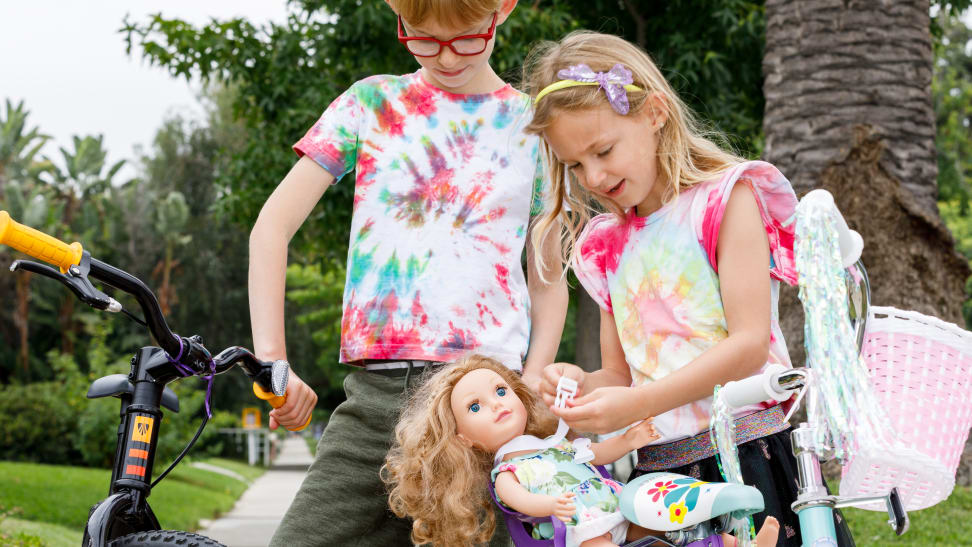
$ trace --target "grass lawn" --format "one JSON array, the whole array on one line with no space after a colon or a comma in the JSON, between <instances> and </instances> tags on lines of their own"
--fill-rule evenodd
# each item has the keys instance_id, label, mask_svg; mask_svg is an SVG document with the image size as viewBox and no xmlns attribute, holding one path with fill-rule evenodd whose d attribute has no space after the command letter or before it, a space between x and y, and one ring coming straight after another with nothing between
<instances>
[{"instance_id":1,"label":"grass lawn","mask_svg":"<svg viewBox=\"0 0 972 547\"><path fill-rule=\"evenodd\" d=\"M972 487L956 487L948 499L936 505L926 509L909 513L910 525L909 530L901 537L896 537L887 522L887 514L851 508L842 509L854 536L857 546L877 546L912 547L968 545L972 543Z\"/></svg>"},{"instance_id":2,"label":"grass lawn","mask_svg":"<svg viewBox=\"0 0 972 547\"><path fill-rule=\"evenodd\" d=\"M109 470L0 461L0 507L12 514L0 524L0 531L15 539L12 530L19 530L29 535L44 538L43 534L25 528L21 521L29 521L31 527L52 525L50 533L60 537L66 533L75 535L68 544L76 545L81 542L81 531L86 521L90 507L107 495L110 474ZM149 501L164 529L196 530L200 519L211 519L229 510L249 484L211 471L194 468L182 463L152 491ZM253 468L231 460L211 459L207 463L228 468L251 481L264 472L263 468ZM61 545L63 541L51 537L40 544ZM0 542L7 541L0 535Z\"/></svg>"}]
</instances>

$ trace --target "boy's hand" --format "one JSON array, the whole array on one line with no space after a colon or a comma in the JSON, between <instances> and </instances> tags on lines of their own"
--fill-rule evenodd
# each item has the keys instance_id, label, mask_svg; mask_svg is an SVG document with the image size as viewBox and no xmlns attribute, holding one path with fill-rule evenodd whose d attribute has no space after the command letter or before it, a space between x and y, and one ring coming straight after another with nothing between
<instances>
[{"instance_id":1,"label":"boy's hand","mask_svg":"<svg viewBox=\"0 0 972 547\"><path fill-rule=\"evenodd\" d=\"M638 449L661 437L655 429L650 419L645 419L627 430L622 436L628 442L632 449Z\"/></svg>"},{"instance_id":2,"label":"boy's hand","mask_svg":"<svg viewBox=\"0 0 972 547\"><path fill-rule=\"evenodd\" d=\"M566 523L570 522L572 519L576 508L575 507L572 501L575 495L571 492L567 492L559 496L551 496L551 514Z\"/></svg>"},{"instance_id":3,"label":"boy's hand","mask_svg":"<svg viewBox=\"0 0 972 547\"><path fill-rule=\"evenodd\" d=\"M577 382L577 391L574 397L580 397L583 393L583 384L586 373L578 366L568 363L553 363L545 367L542 372L538 391L547 406L551 407L555 401L558 384L561 378L565 376Z\"/></svg>"},{"instance_id":4,"label":"boy's hand","mask_svg":"<svg viewBox=\"0 0 972 547\"><path fill-rule=\"evenodd\" d=\"M291 370L288 377L286 392L286 401L284 405L270 411L269 416L269 428L273 430L280 426L290 429L298 428L306 424L316 404L318 398L314 391Z\"/></svg>"}]
</instances>

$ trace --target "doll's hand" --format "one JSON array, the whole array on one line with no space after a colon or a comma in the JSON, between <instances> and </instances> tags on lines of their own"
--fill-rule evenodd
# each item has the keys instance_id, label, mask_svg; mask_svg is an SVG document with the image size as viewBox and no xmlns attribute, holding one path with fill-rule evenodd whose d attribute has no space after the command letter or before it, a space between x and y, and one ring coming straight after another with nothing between
<instances>
[{"instance_id":1,"label":"doll's hand","mask_svg":"<svg viewBox=\"0 0 972 547\"><path fill-rule=\"evenodd\" d=\"M551 515L556 517L566 523L570 522L572 519L576 508L575 507L572 501L575 495L571 492L567 492L558 496L551 496Z\"/></svg>"},{"instance_id":2,"label":"doll's hand","mask_svg":"<svg viewBox=\"0 0 972 547\"><path fill-rule=\"evenodd\" d=\"M580 397L583 393L583 384L586 373L578 366L568 363L553 363L545 367L542 372L539 388L539 393L543 398L544 402L548 407L552 407L555 401L558 383L560 382L561 377L567 377L577 382L577 391L574 397Z\"/></svg>"},{"instance_id":3,"label":"doll's hand","mask_svg":"<svg viewBox=\"0 0 972 547\"><path fill-rule=\"evenodd\" d=\"M629 444L632 449L640 448L653 441L657 440L660 436L655 429L650 419L645 419L627 430L622 436Z\"/></svg>"}]
</instances>

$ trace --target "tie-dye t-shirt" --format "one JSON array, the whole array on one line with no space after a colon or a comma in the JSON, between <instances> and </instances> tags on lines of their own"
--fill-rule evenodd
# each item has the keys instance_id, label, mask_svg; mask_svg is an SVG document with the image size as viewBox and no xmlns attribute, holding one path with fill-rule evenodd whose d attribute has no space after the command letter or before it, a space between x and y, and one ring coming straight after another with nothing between
<instances>
[{"instance_id":1,"label":"tie-dye t-shirt","mask_svg":"<svg viewBox=\"0 0 972 547\"><path fill-rule=\"evenodd\" d=\"M522 132L531 115L529 97L508 85L490 94L456 95L428 84L418 72L401 76L376 75L357 82L331 103L318 121L294 147L299 155L308 155L338 180L354 168L356 175L342 322L341 362L351 363L366 359L413 359L449 361L473 351L493 357L518 370L529 345L529 300L521 260L530 215L540 213L543 180L538 158L538 138Z\"/></svg>"},{"instance_id":2,"label":"tie-dye t-shirt","mask_svg":"<svg viewBox=\"0 0 972 547\"><path fill-rule=\"evenodd\" d=\"M646 217L635 216L633 208L623 221L613 214L595 216L579 238L577 259L573 265L578 279L601 308L613 313L623 350L635 386L658 380L679 369L727 337L727 324L722 304L716 258L719 228L733 185L744 182L754 191L770 245L772 288L771 342L767 364L791 365L779 323L777 310L779 279L792 284L797 281L793 257L793 224L786 223L793 215L797 201L789 182L774 166L764 162L746 162L731 169L720 179L696 185L681 192L677 199ZM652 444L660 444L694 435L709 428L712 401L710 397L671 410L653 419L661 438ZM758 405L738 409L736 416L749 414L766 406Z\"/></svg>"}]
</instances>

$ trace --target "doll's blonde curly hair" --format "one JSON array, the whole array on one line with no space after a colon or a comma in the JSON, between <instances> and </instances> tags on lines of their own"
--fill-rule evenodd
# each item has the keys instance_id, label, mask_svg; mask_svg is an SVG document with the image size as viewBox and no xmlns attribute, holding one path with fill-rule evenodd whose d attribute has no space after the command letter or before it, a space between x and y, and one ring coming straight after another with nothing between
<instances>
[{"instance_id":1,"label":"doll's blonde curly hair","mask_svg":"<svg viewBox=\"0 0 972 547\"><path fill-rule=\"evenodd\" d=\"M477 448L469 448L458 439L451 404L452 389L462 377L475 369L489 369L501 376L523 403L527 413L526 434L544 437L556 431L557 421L538 396L523 383L518 373L487 357L472 355L436 373L412 393L404 408L395 432L395 439L381 472L382 478L390 488L389 503L391 510L400 517L413 519L411 538L414 543L448 546L480 544L489 541L495 529L495 518L488 489L488 483L494 455Z\"/></svg>"}]
</instances>

